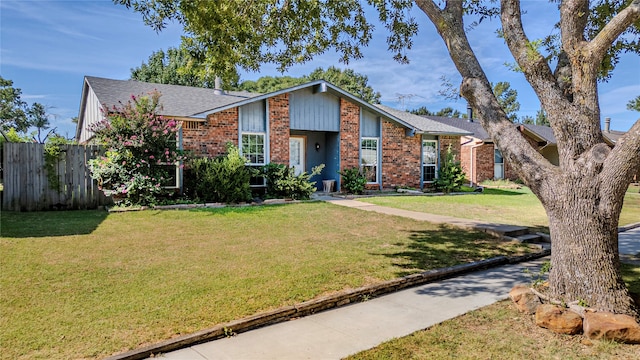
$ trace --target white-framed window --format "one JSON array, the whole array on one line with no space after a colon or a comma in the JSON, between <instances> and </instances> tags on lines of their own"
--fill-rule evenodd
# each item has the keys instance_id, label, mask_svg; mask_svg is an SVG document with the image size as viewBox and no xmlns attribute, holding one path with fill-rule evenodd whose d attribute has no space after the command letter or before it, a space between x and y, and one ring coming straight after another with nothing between
<instances>
[{"instance_id":1,"label":"white-framed window","mask_svg":"<svg viewBox=\"0 0 640 360\"><path fill-rule=\"evenodd\" d=\"M258 133L244 132L241 136L241 145L240 147L241 153L247 160L247 166L254 168L258 170L263 166L266 165L266 158L265 133ZM260 187L265 186L265 179L260 176L255 176L250 179L250 185Z\"/></svg>"},{"instance_id":2,"label":"white-framed window","mask_svg":"<svg viewBox=\"0 0 640 360\"><path fill-rule=\"evenodd\" d=\"M248 165L265 165L265 133L243 133L241 137L241 152L244 157L248 160Z\"/></svg>"},{"instance_id":3,"label":"white-framed window","mask_svg":"<svg viewBox=\"0 0 640 360\"><path fill-rule=\"evenodd\" d=\"M366 178L368 183L378 183L378 160L379 156L378 152L379 148L378 143L379 138L367 137L363 137L361 140L361 147L360 145L361 157L360 168Z\"/></svg>"},{"instance_id":4,"label":"white-framed window","mask_svg":"<svg viewBox=\"0 0 640 360\"><path fill-rule=\"evenodd\" d=\"M438 140L423 140L422 145L422 170L423 174L422 176L423 182L428 183L435 181L437 177L438 153Z\"/></svg>"},{"instance_id":5,"label":"white-framed window","mask_svg":"<svg viewBox=\"0 0 640 360\"><path fill-rule=\"evenodd\" d=\"M504 159L499 149L494 145L494 179L503 179L504 177Z\"/></svg>"}]
</instances>

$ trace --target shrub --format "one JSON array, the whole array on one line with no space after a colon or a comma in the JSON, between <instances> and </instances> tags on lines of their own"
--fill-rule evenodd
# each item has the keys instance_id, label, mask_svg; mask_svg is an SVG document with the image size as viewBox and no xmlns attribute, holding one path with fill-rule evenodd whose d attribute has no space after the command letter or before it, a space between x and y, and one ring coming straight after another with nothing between
<instances>
[{"instance_id":1,"label":"shrub","mask_svg":"<svg viewBox=\"0 0 640 360\"><path fill-rule=\"evenodd\" d=\"M342 181L341 186L344 191L351 194L362 194L364 190L367 181L365 175L356 167L348 169L344 169L338 173L342 176Z\"/></svg>"},{"instance_id":2,"label":"shrub","mask_svg":"<svg viewBox=\"0 0 640 360\"><path fill-rule=\"evenodd\" d=\"M309 199L312 193L316 190L315 186L316 182L311 182L310 177L320 174L325 164L314 167L309 175L305 171L299 175L295 175L294 169L282 164L270 163L262 168L262 175L266 180L267 186L266 193L267 197L274 198L288 198L300 200Z\"/></svg>"},{"instance_id":3,"label":"shrub","mask_svg":"<svg viewBox=\"0 0 640 360\"><path fill-rule=\"evenodd\" d=\"M108 147L105 155L88 161L92 177L98 181L99 188L108 196L112 196L116 199L121 198L126 206L147 205L155 204L160 196L165 195L174 190L163 187L170 178L169 173L175 171L176 164L184 159L182 152L177 149L177 137L178 125L173 119L166 119L157 114L160 95L157 91L141 97L132 96L130 101L121 107L114 107L105 111L105 119L89 128L95 133L95 141Z\"/></svg>"},{"instance_id":4,"label":"shrub","mask_svg":"<svg viewBox=\"0 0 640 360\"><path fill-rule=\"evenodd\" d=\"M247 159L240 155L239 149L231 144L227 144L227 153L214 159L206 158L198 158L190 161L185 172L185 191L188 196L206 202L212 202L235 203L248 201L252 199L251 192L250 181L251 177L257 174L257 171L246 166Z\"/></svg>"},{"instance_id":5,"label":"shrub","mask_svg":"<svg viewBox=\"0 0 640 360\"><path fill-rule=\"evenodd\" d=\"M455 161L455 156L451 149L451 145L449 145L443 161L439 170L438 177L435 181L434 184L437 189L446 193L459 190L465 182L465 175L459 161Z\"/></svg>"}]
</instances>

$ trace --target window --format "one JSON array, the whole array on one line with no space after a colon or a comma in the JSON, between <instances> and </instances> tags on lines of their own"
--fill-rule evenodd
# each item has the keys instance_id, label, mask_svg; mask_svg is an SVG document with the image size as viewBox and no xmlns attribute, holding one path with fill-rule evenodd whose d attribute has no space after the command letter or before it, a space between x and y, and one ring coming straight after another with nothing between
<instances>
[{"instance_id":1,"label":"window","mask_svg":"<svg viewBox=\"0 0 640 360\"><path fill-rule=\"evenodd\" d=\"M241 154L248 160L247 165L254 168L258 169L266 164L265 159L265 133L243 133L241 137ZM250 186L265 186L265 181L263 177L259 176L250 178Z\"/></svg>"},{"instance_id":2,"label":"window","mask_svg":"<svg viewBox=\"0 0 640 360\"><path fill-rule=\"evenodd\" d=\"M378 138L362 138L361 143L361 170L365 176L368 183L378 183L378 170L377 166L378 160Z\"/></svg>"},{"instance_id":3,"label":"window","mask_svg":"<svg viewBox=\"0 0 640 360\"><path fill-rule=\"evenodd\" d=\"M438 151L437 140L423 140L422 147L422 152L423 182L433 182L437 177L437 167Z\"/></svg>"},{"instance_id":4,"label":"window","mask_svg":"<svg viewBox=\"0 0 640 360\"><path fill-rule=\"evenodd\" d=\"M494 179L503 179L504 177L504 160L502 155L499 149L494 147Z\"/></svg>"},{"instance_id":5,"label":"window","mask_svg":"<svg viewBox=\"0 0 640 360\"><path fill-rule=\"evenodd\" d=\"M265 165L265 148L264 139L265 135L256 133L242 133L242 154L248 161L248 165Z\"/></svg>"}]
</instances>

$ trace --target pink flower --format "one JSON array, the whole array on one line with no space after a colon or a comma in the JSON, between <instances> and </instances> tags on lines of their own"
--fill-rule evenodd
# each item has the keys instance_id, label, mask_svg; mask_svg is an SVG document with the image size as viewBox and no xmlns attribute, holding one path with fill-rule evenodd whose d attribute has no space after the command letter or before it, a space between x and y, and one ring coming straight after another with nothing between
<instances>
[{"instance_id":1,"label":"pink flower","mask_svg":"<svg viewBox=\"0 0 640 360\"><path fill-rule=\"evenodd\" d=\"M149 158L151 159L155 159L154 155L150 155Z\"/></svg>"}]
</instances>

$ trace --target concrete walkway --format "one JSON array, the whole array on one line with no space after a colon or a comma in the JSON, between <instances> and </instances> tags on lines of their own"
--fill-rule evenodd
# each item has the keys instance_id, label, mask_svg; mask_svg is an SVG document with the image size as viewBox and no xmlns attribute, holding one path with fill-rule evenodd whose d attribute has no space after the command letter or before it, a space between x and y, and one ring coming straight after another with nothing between
<instances>
[{"instance_id":1,"label":"concrete walkway","mask_svg":"<svg viewBox=\"0 0 640 360\"><path fill-rule=\"evenodd\" d=\"M404 290L369 300L239 334L233 337L221 339L160 355L164 359L183 360L241 359L339 359L376 346L390 339L405 336L438 323L507 298L509 290L516 284L531 281L531 276L523 271L535 274L544 259L525 263L502 266ZM338 205L437 223L446 223L466 228L472 228L502 225L383 207L354 200L320 197L320 199ZM620 233L620 250L622 254L637 255L640 251L640 227Z\"/></svg>"},{"instance_id":2,"label":"concrete walkway","mask_svg":"<svg viewBox=\"0 0 640 360\"><path fill-rule=\"evenodd\" d=\"M474 273L451 279L408 289L362 302L239 334L233 337L221 339L164 354L161 358L177 360L234 359L338 359L374 347L387 340L408 335L414 332L506 298L510 289L517 283L530 282L532 278L523 271L526 267L534 274L542 260L534 262L505 266Z\"/></svg>"}]
</instances>

